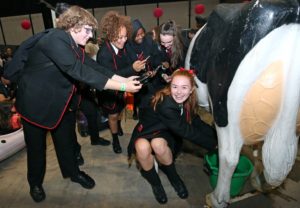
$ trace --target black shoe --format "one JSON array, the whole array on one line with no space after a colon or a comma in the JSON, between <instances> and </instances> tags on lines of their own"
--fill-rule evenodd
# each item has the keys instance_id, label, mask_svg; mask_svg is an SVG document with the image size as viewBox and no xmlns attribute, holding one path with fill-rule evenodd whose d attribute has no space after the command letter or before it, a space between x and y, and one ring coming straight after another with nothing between
<instances>
[{"instance_id":1,"label":"black shoe","mask_svg":"<svg viewBox=\"0 0 300 208\"><path fill-rule=\"evenodd\" d=\"M81 137L85 137L89 136L89 133L86 131L81 131L80 133Z\"/></svg>"},{"instance_id":2,"label":"black shoe","mask_svg":"<svg viewBox=\"0 0 300 208\"><path fill-rule=\"evenodd\" d=\"M188 192L186 187L183 181L180 178L176 181L171 182L171 184L175 190L178 196L182 199L186 199L188 196Z\"/></svg>"},{"instance_id":3,"label":"black shoe","mask_svg":"<svg viewBox=\"0 0 300 208\"><path fill-rule=\"evenodd\" d=\"M110 141L107 140L101 137L97 137L99 138L91 138L91 145L99 145L106 146L110 145Z\"/></svg>"},{"instance_id":4,"label":"black shoe","mask_svg":"<svg viewBox=\"0 0 300 208\"><path fill-rule=\"evenodd\" d=\"M122 149L120 145L119 141L117 142L113 142L112 146L113 144L113 151L117 154L118 154L122 153Z\"/></svg>"},{"instance_id":5,"label":"black shoe","mask_svg":"<svg viewBox=\"0 0 300 208\"><path fill-rule=\"evenodd\" d=\"M161 184L159 185L152 186L152 190L154 195L156 199L160 204L164 204L167 203L168 199L167 200L167 196L164 189L162 185Z\"/></svg>"},{"instance_id":6,"label":"black shoe","mask_svg":"<svg viewBox=\"0 0 300 208\"><path fill-rule=\"evenodd\" d=\"M84 160L81 153L79 152L76 156L76 161L78 166L80 166L84 164Z\"/></svg>"},{"instance_id":7,"label":"black shoe","mask_svg":"<svg viewBox=\"0 0 300 208\"><path fill-rule=\"evenodd\" d=\"M72 177L71 176L71 181L78 183L83 187L87 189L92 189L95 185L95 181L88 175L83 171L78 171L80 172L76 175Z\"/></svg>"},{"instance_id":8,"label":"black shoe","mask_svg":"<svg viewBox=\"0 0 300 208\"><path fill-rule=\"evenodd\" d=\"M30 187L30 194L32 198L35 202L40 202L44 200L45 200L46 196L43 188L42 185L38 185Z\"/></svg>"}]
</instances>

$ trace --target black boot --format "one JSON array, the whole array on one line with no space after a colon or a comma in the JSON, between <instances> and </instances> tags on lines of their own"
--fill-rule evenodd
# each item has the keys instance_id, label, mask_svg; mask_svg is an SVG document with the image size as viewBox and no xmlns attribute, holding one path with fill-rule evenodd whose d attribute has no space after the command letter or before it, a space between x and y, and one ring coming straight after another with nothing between
<instances>
[{"instance_id":1,"label":"black boot","mask_svg":"<svg viewBox=\"0 0 300 208\"><path fill-rule=\"evenodd\" d=\"M107 140L103 138L98 136L99 137L92 138L92 137L90 138L91 142L91 145L99 145L106 146L110 145L110 141Z\"/></svg>"},{"instance_id":2,"label":"black boot","mask_svg":"<svg viewBox=\"0 0 300 208\"><path fill-rule=\"evenodd\" d=\"M156 199L160 204L164 204L167 203L167 196L164 189L162 185L159 177L154 167L148 171L143 170L142 168L141 173L141 174L150 184L152 188L153 193Z\"/></svg>"},{"instance_id":3,"label":"black boot","mask_svg":"<svg viewBox=\"0 0 300 208\"><path fill-rule=\"evenodd\" d=\"M184 183L179 176L175 168L175 166L173 162L172 164L167 166L165 165L161 165L160 168L167 176L171 184L175 190L177 194L180 198L184 199L188 197L188 192Z\"/></svg>"},{"instance_id":4,"label":"black boot","mask_svg":"<svg viewBox=\"0 0 300 208\"><path fill-rule=\"evenodd\" d=\"M118 134L112 134L113 140L113 144L112 142L113 147L113 151L117 154L120 154L122 151L122 149L119 142Z\"/></svg>"},{"instance_id":5,"label":"black boot","mask_svg":"<svg viewBox=\"0 0 300 208\"><path fill-rule=\"evenodd\" d=\"M121 125L121 120L118 120L118 136L123 136L123 131Z\"/></svg>"}]
</instances>

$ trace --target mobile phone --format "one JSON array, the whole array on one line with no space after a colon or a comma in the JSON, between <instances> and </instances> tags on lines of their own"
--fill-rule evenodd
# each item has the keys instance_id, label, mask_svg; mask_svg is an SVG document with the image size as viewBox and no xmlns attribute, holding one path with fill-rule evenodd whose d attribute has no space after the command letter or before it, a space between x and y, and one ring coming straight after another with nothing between
<instances>
[{"instance_id":1,"label":"mobile phone","mask_svg":"<svg viewBox=\"0 0 300 208\"><path fill-rule=\"evenodd\" d=\"M150 55L143 60L147 61L150 57Z\"/></svg>"}]
</instances>

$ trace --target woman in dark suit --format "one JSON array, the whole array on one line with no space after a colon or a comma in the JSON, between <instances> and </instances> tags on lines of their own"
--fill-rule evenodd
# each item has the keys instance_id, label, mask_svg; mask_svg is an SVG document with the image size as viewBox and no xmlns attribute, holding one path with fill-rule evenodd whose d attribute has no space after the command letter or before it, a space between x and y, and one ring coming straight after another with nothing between
<instances>
[{"instance_id":1,"label":"woman in dark suit","mask_svg":"<svg viewBox=\"0 0 300 208\"><path fill-rule=\"evenodd\" d=\"M182 69L176 71L172 74L170 84L163 89L157 92L152 100L152 106L146 110L141 112L140 119L133 132L131 140L128 147L128 153L130 158L132 153L136 153L136 158L141 166L141 174L151 185L155 197L158 202L163 204L167 202L167 197L158 175L154 166L154 158L158 161L160 169L166 174L171 184L180 198L188 198L188 192L182 180L177 173L174 163L175 144L174 137L180 137L191 141L208 149L213 149L217 146L216 134L215 130L210 126L202 121L197 114L197 102L195 88L195 84L192 72Z\"/></svg>"},{"instance_id":2,"label":"woman in dark suit","mask_svg":"<svg viewBox=\"0 0 300 208\"><path fill-rule=\"evenodd\" d=\"M129 17L121 15L114 11L107 12L102 18L100 25L100 29L105 36L105 39L100 48L97 55L97 62L111 72L126 77L138 74L136 73L145 68L145 61L138 60L132 63L129 57L128 52L124 47L128 37L130 37L131 25ZM103 110L108 116L108 121L113 140L112 144L113 146L113 151L116 153L121 153L122 149L120 145L118 136L122 136L123 132L121 126L121 114L125 106L125 100L124 93L119 91L111 90L105 90L100 93L101 99L101 105Z\"/></svg>"},{"instance_id":3,"label":"woman in dark suit","mask_svg":"<svg viewBox=\"0 0 300 208\"><path fill-rule=\"evenodd\" d=\"M90 58L84 56L84 53L80 46L84 46L89 38L93 37L93 30L97 28L97 21L89 12L77 6L72 6L59 17L57 24L57 28L50 31L41 38L31 51L21 77L18 84L18 89L16 101L16 109L21 115L27 149L28 180L30 187L30 194L34 201L39 202L44 200L46 196L42 185L46 168L46 136L48 131L50 131L63 177L70 177L71 181L78 183L84 187L89 189L94 187L95 183L93 179L78 168L75 157L75 143L74 139L75 119L75 111L79 103L80 98L74 95L77 89L77 80L85 83L99 90L110 89L134 92L138 91L141 87L137 81L132 80L136 77L124 78L116 75L108 70L105 70Z\"/></svg>"}]
</instances>

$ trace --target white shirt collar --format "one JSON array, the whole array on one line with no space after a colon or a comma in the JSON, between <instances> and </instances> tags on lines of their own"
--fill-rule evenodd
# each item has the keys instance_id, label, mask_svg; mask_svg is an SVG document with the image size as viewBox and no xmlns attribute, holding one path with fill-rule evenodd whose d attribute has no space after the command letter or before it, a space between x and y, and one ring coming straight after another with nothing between
<instances>
[{"instance_id":1,"label":"white shirt collar","mask_svg":"<svg viewBox=\"0 0 300 208\"><path fill-rule=\"evenodd\" d=\"M111 43L112 47L115 52L115 54L118 54L119 49Z\"/></svg>"}]
</instances>

